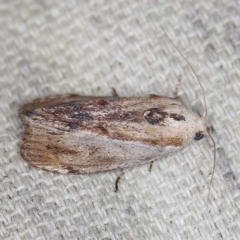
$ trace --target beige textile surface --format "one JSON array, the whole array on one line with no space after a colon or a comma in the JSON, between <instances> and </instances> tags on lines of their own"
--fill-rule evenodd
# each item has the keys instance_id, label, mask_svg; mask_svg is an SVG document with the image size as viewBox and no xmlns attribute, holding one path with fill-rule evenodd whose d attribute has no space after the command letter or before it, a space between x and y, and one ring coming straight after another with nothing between
<instances>
[{"instance_id":1,"label":"beige textile surface","mask_svg":"<svg viewBox=\"0 0 240 240\"><path fill-rule=\"evenodd\" d=\"M0 239L178 239L240 239L240 185L239 181L240 165L239 157L240 115L239 106L240 98L240 2L236 0L193 1L133 1L129 0L111 1L95 0L89 1L79 0L61 1L53 0L37 1L0 1L0 136L0 182ZM200 77L205 90L208 107L208 125L213 128L213 135L217 145L217 164L211 196L211 201L207 202L207 191L213 160L212 145L208 138L194 142L182 150L168 156L159 158L153 166L152 173L148 172L148 164L137 167L127 173L120 182L120 193L114 193L114 182L119 171L91 175L67 176L50 173L29 167L19 156L20 140L24 130L17 113L19 106L36 98L57 94L74 93L85 95L111 95L111 87L115 87L120 96L145 96L150 93L171 96L179 76L184 76L179 95L190 108L201 113L203 104L200 87L183 58L178 54L162 31L161 26L168 32L171 38L188 59Z\"/></svg>"}]
</instances>

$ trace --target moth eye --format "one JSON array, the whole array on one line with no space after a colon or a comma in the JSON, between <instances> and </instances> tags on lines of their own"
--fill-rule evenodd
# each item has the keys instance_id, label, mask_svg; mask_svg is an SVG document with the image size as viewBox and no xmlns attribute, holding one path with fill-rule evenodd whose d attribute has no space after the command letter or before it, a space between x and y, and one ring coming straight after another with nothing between
<instances>
[{"instance_id":1,"label":"moth eye","mask_svg":"<svg viewBox=\"0 0 240 240\"><path fill-rule=\"evenodd\" d=\"M204 136L205 135L201 132L197 132L195 135L194 139L197 140L201 140Z\"/></svg>"}]
</instances>

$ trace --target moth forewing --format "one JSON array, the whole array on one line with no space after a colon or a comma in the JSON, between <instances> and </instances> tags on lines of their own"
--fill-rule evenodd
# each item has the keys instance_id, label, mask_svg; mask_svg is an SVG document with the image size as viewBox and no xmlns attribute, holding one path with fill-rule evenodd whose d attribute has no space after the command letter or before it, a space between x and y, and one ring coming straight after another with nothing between
<instances>
[{"instance_id":1,"label":"moth forewing","mask_svg":"<svg viewBox=\"0 0 240 240\"><path fill-rule=\"evenodd\" d=\"M25 122L26 129L21 148L21 155L30 165L44 170L61 173L87 174L119 169L131 168L140 164L152 161L157 157L168 153L183 147L195 137L196 132L203 131L203 127L200 123L201 119L197 114L187 109L183 103L176 99L153 95L143 98L95 97L85 97L74 95L64 95L48 98L35 100L31 104L27 104L20 108L19 112L21 119Z\"/></svg>"}]
</instances>

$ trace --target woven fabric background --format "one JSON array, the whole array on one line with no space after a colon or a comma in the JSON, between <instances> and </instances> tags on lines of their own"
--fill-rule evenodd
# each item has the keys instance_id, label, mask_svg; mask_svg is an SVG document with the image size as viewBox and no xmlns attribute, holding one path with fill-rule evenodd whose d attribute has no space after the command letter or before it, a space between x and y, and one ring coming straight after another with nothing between
<instances>
[{"instance_id":1,"label":"woven fabric background","mask_svg":"<svg viewBox=\"0 0 240 240\"><path fill-rule=\"evenodd\" d=\"M141 1L122 0L118 1L78 0L63 1L51 0L34 1L26 0L18 0L0 2L0 161L0 239L106 239L240 239L240 163L239 159L240 119L240 2L236 0L190 1L181 0L157 1ZM212 133L217 145L217 165L211 195L211 202L207 201L208 186L213 162L213 146L208 138L194 142L179 152L160 158L153 166L152 173L148 172L148 164L137 167L125 174L119 183L120 193L114 193L114 183L119 171L91 175L67 176L54 174L29 167L20 157L19 148L24 129L22 123L18 117L17 110L21 105L37 98L56 94L73 93L84 95L111 95L111 87L115 87L120 96L145 96L150 93L171 96L180 74L183 78L179 94L188 107L202 113L203 99L200 87L186 63L173 47L161 28L167 31L173 41L187 58L201 79L205 91L208 108L208 125L212 127Z\"/></svg>"}]
</instances>

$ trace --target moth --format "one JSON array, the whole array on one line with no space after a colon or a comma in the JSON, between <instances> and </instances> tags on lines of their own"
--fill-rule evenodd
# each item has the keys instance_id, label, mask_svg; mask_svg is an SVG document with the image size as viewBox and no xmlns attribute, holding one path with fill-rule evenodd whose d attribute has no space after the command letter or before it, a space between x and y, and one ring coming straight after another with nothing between
<instances>
[{"instance_id":1,"label":"moth","mask_svg":"<svg viewBox=\"0 0 240 240\"><path fill-rule=\"evenodd\" d=\"M150 170L155 159L184 147L194 140L198 140L202 139L204 135L210 136L214 144L214 149L216 147L207 127L206 119L207 113L205 96L203 91L205 105L205 113L201 116L187 108L182 101L176 98L172 98L151 94L146 97L118 97L117 95L110 97L100 97L71 95L60 95L38 99L21 107L18 112L25 126L25 134L23 137L20 152L23 159L31 166L55 173L68 174L91 174L118 169L122 169L115 183L115 190L118 191L118 183L122 175L128 170L138 165L148 163L150 164ZM214 170L215 166L216 156L214 155ZM191 67L187 59L180 53ZM197 78L200 85L203 90L202 86L198 78Z\"/></svg>"}]
</instances>

